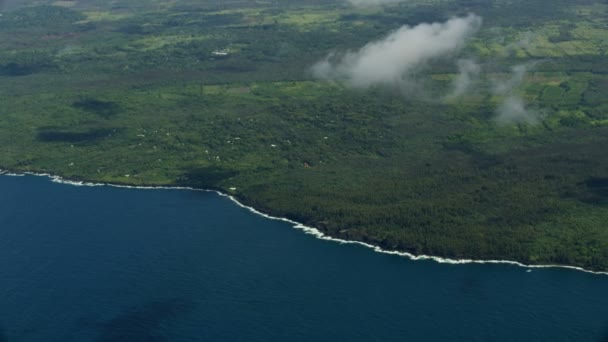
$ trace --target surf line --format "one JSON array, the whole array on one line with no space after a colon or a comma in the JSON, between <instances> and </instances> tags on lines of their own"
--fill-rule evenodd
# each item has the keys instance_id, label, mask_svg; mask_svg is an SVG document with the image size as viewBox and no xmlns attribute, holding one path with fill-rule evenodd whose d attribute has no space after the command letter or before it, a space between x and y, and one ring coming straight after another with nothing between
<instances>
[{"instance_id":1,"label":"surf line","mask_svg":"<svg viewBox=\"0 0 608 342\"><path fill-rule=\"evenodd\" d=\"M287 218L272 216L259 211L238 201L234 196L217 190L201 189L191 187L169 186L142 186L126 185L107 183L99 183L83 181L77 181L66 179L60 176L44 173L28 172L13 172L0 169L0 175L21 177L26 175L49 178L52 182L75 186L86 186L90 187L103 186L121 188L147 190L181 190L211 192L215 193L230 200L237 205L255 214L271 220L281 221L291 224L293 228L303 231L306 234L311 235L318 239L335 242L342 244L348 244L359 245L371 249L375 252L384 254L395 255L407 258L414 261L429 260L444 264L460 265L465 264L504 264L516 266L529 269L554 268L561 268L573 270L599 275L608 275L608 272L594 271L575 266L547 264L545 265L527 265L520 262L508 260L486 260L464 259L452 259L429 255L416 255L406 252L382 249L381 247L360 241L340 239L328 235L313 227L307 226L299 222L291 220Z\"/></svg>"}]
</instances>

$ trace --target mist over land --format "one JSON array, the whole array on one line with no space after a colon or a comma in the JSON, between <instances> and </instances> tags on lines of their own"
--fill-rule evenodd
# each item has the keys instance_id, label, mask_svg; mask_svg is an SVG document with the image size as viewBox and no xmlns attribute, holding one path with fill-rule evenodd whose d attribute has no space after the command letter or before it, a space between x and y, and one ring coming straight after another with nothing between
<instances>
[{"instance_id":1,"label":"mist over land","mask_svg":"<svg viewBox=\"0 0 608 342\"><path fill-rule=\"evenodd\" d=\"M502 124L517 123L533 124L538 122L537 114L525 108L526 106L522 97L514 93L515 89L521 85L530 66L523 64L513 66L512 72L508 79L500 81L495 81L493 93L504 98L498 108L498 114L497 121Z\"/></svg>"},{"instance_id":2,"label":"mist over land","mask_svg":"<svg viewBox=\"0 0 608 342\"><path fill-rule=\"evenodd\" d=\"M481 71L481 66L471 59L461 59L457 61L458 69L458 75L453 81L453 90L446 96L450 99L458 98L464 95L474 86Z\"/></svg>"}]
</instances>

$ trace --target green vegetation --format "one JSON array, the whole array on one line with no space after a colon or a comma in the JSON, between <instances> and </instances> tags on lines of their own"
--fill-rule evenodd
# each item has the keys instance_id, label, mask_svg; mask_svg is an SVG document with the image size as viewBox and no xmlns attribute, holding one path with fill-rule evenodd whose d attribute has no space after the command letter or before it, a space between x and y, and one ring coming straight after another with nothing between
<instances>
[{"instance_id":1,"label":"green vegetation","mask_svg":"<svg viewBox=\"0 0 608 342\"><path fill-rule=\"evenodd\" d=\"M0 169L47 172L77 179L126 184L183 185L220 189L261 210L312 225L333 236L369 242L390 249L458 258L517 260L526 263L578 265L593 270L608 270L608 160L604 148L608 143L608 5L605 1L579 0L490 0L414 0L386 7L357 9L340 0L283 0L274 2L201 0L97 2L81 0L53 2L33 0L0 15ZM406 24L439 21L471 11L483 17L485 24L463 51L461 57L476 57L485 70L475 92L450 102L437 100L447 93L458 71L454 62L435 60L414 76L421 89L411 96L382 85L365 90L351 88L339 82L314 80L309 67L332 51L354 50ZM535 62L516 91L540 115L539 125L498 124L495 119L500 96L491 93L496 80L507 78L514 65Z\"/></svg>"}]
</instances>

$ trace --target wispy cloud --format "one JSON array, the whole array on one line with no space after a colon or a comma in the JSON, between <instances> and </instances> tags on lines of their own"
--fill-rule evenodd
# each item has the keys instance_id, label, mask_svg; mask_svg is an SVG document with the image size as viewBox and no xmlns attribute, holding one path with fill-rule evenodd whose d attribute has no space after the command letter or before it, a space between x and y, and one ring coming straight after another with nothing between
<instances>
[{"instance_id":1,"label":"wispy cloud","mask_svg":"<svg viewBox=\"0 0 608 342\"><path fill-rule=\"evenodd\" d=\"M512 68L511 76L507 80L499 81L495 81L494 90L495 95L506 95L512 92L514 88L518 87L522 83L529 66L525 64L520 64L522 65L517 65Z\"/></svg>"},{"instance_id":2,"label":"wispy cloud","mask_svg":"<svg viewBox=\"0 0 608 342\"><path fill-rule=\"evenodd\" d=\"M369 43L356 52L349 52L342 54L332 53L323 60L314 65L312 69L315 76L324 79L340 79L348 81L354 87L366 87L381 84L397 84L403 81L416 68L433 59L441 57L460 50L470 36L477 32L481 25L482 19L475 15L471 14L465 17L453 18L443 23L421 24L414 27L404 26L393 32L383 39Z\"/></svg>"},{"instance_id":3,"label":"wispy cloud","mask_svg":"<svg viewBox=\"0 0 608 342\"><path fill-rule=\"evenodd\" d=\"M513 54L516 50L521 49L527 49L533 46L533 43L537 35L530 31L527 31L523 33L518 41L508 44L505 49L505 53L508 55Z\"/></svg>"},{"instance_id":4,"label":"wispy cloud","mask_svg":"<svg viewBox=\"0 0 608 342\"><path fill-rule=\"evenodd\" d=\"M527 109L524 101L521 97L514 95L509 95L502 102L497 109L497 115L496 119L499 124L526 123L524 124L535 124L539 122L538 114L534 111Z\"/></svg>"},{"instance_id":5,"label":"wispy cloud","mask_svg":"<svg viewBox=\"0 0 608 342\"><path fill-rule=\"evenodd\" d=\"M452 86L453 90L446 98L448 99L452 99L463 96L472 86L475 80L479 75L481 71L481 66L471 59L461 59L458 62L459 75L454 79Z\"/></svg>"},{"instance_id":6,"label":"wispy cloud","mask_svg":"<svg viewBox=\"0 0 608 342\"><path fill-rule=\"evenodd\" d=\"M493 90L494 94L503 97L501 104L497 107L497 115L496 119L498 123L503 124L519 123L532 124L538 123L539 119L538 114L534 111L527 109L525 102L522 97L515 93L515 89L521 85L530 66L529 64L513 66L510 78L502 81L496 81Z\"/></svg>"}]
</instances>

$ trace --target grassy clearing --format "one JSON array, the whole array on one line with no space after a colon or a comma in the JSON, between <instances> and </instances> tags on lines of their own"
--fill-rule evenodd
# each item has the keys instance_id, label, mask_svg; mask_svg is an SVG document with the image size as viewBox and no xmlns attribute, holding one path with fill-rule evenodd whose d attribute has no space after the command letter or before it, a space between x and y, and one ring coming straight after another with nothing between
<instances>
[{"instance_id":1,"label":"grassy clearing","mask_svg":"<svg viewBox=\"0 0 608 342\"><path fill-rule=\"evenodd\" d=\"M132 14L128 13L115 13L107 11L87 11L83 12L86 16L85 20L81 21L81 23L97 22L106 21L118 21L126 19L133 16Z\"/></svg>"},{"instance_id":2,"label":"grassy clearing","mask_svg":"<svg viewBox=\"0 0 608 342\"><path fill-rule=\"evenodd\" d=\"M207 39L210 38L203 35L169 35L167 36L161 36L145 37L141 39L133 41L129 46L136 49L140 51L145 51L164 48L164 47L172 45L192 43L193 42Z\"/></svg>"}]
</instances>

